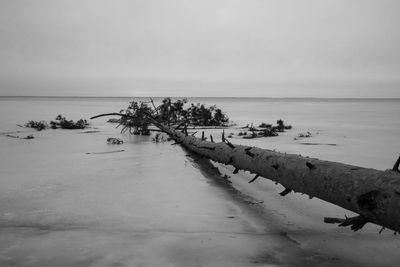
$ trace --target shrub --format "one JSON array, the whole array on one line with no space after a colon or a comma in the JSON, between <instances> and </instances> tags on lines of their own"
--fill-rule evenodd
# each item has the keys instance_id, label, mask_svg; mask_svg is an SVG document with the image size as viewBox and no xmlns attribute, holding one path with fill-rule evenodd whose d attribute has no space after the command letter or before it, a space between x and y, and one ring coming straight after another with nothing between
<instances>
[{"instance_id":1,"label":"shrub","mask_svg":"<svg viewBox=\"0 0 400 267\"><path fill-rule=\"evenodd\" d=\"M153 102L142 102L132 101L127 109L119 111L128 116L120 118L120 125L124 126L121 132L125 132L128 128L131 134L138 134L147 135L151 133L148 128L151 121L148 120L149 115L160 122L168 124L176 124L184 122L190 125L201 126L227 126L229 119L221 110L215 106L207 107L206 105L198 103L194 104L192 103L189 107L185 109L185 104L188 102L186 98L174 102L169 98L164 98L160 106L156 107ZM153 107L148 106L151 103Z\"/></svg>"},{"instance_id":2,"label":"shrub","mask_svg":"<svg viewBox=\"0 0 400 267\"><path fill-rule=\"evenodd\" d=\"M257 127L262 128L271 128L272 126L272 124L267 124L263 122L264 123L262 123Z\"/></svg>"},{"instance_id":3,"label":"shrub","mask_svg":"<svg viewBox=\"0 0 400 267\"><path fill-rule=\"evenodd\" d=\"M85 129L89 125L87 121L83 119L81 119L76 122L75 122L72 120L68 120L64 117L62 115L58 115L55 119L55 121L51 121L50 124L52 129L58 129L56 128L67 129Z\"/></svg>"},{"instance_id":4,"label":"shrub","mask_svg":"<svg viewBox=\"0 0 400 267\"><path fill-rule=\"evenodd\" d=\"M25 127L33 128L37 130L37 131L41 131L46 129L49 128L49 127L46 121L34 121L32 120L28 122L25 125Z\"/></svg>"}]
</instances>

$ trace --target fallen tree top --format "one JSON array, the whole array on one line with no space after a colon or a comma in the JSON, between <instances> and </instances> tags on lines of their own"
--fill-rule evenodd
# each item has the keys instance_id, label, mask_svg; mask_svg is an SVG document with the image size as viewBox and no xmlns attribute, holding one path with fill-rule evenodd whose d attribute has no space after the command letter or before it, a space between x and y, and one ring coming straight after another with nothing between
<instances>
[{"instance_id":1,"label":"fallen tree top","mask_svg":"<svg viewBox=\"0 0 400 267\"><path fill-rule=\"evenodd\" d=\"M218 162L235 166L235 174L240 170L247 170L257 175L251 182L261 176L281 184L286 188L280 195L285 195L292 191L304 193L312 197L316 197L357 213L360 216L343 220L327 218L326 222L340 222L342 226L352 226L353 231L359 230L368 222L372 222L400 233L400 174L398 170L400 158L396 163L392 170L383 171L355 166L336 162L327 161L291 154L281 153L265 149L247 146L232 144L222 134L222 142L215 143L210 135L211 142L205 140L204 132L201 139L187 134L187 125L181 124L175 127L170 126L158 120L149 113L145 118L161 130L169 135L179 144L198 154ZM96 116L91 119L109 115L130 116L126 114L110 113Z\"/></svg>"}]
</instances>

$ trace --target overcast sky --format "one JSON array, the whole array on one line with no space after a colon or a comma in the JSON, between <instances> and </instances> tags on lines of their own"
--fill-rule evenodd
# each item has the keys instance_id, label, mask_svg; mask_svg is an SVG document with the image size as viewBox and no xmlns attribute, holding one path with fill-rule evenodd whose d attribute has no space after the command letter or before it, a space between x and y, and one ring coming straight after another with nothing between
<instances>
[{"instance_id":1,"label":"overcast sky","mask_svg":"<svg viewBox=\"0 0 400 267\"><path fill-rule=\"evenodd\" d=\"M0 95L163 96L245 96L290 97L400 97L400 1L396 0L161 0L64 0L0 0Z\"/></svg>"}]
</instances>

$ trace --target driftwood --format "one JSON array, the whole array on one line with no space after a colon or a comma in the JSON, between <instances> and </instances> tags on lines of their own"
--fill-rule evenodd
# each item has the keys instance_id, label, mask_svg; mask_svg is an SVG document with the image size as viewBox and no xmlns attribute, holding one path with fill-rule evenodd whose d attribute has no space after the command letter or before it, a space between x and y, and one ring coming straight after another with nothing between
<instances>
[{"instance_id":1,"label":"driftwood","mask_svg":"<svg viewBox=\"0 0 400 267\"><path fill-rule=\"evenodd\" d=\"M281 153L270 150L240 145L232 144L222 134L222 142L216 143L206 141L187 134L187 126L182 131L153 120L154 125L172 137L175 142L198 154L217 162L234 166L236 174L239 170L245 170L257 175L251 182L260 176L274 181L283 185L286 189L280 194L283 196L293 191L303 193L312 197L316 197L357 213L358 217L333 220L327 217L328 222L336 222L344 226L350 225L354 231L361 229L368 221L396 231L400 232L400 174L398 170L400 158L391 170L383 171L339 163L315 159L292 154Z\"/></svg>"},{"instance_id":2,"label":"driftwood","mask_svg":"<svg viewBox=\"0 0 400 267\"><path fill-rule=\"evenodd\" d=\"M97 152L90 152L84 153L88 155L91 154L105 154L116 153L123 152L126 150L116 150L114 151Z\"/></svg>"},{"instance_id":3,"label":"driftwood","mask_svg":"<svg viewBox=\"0 0 400 267\"><path fill-rule=\"evenodd\" d=\"M330 143L316 143L302 142L303 143L298 143L296 144L309 145L324 145L331 146L335 146L338 144Z\"/></svg>"},{"instance_id":4,"label":"driftwood","mask_svg":"<svg viewBox=\"0 0 400 267\"><path fill-rule=\"evenodd\" d=\"M352 230L358 230L368 221L378 224L395 231L400 231L400 174L396 169L385 171L370 169L339 163L326 161L289 154L285 154L258 148L232 144L223 137L223 142L213 143L191 136L187 136L183 133L175 131L172 127L161 125L161 129L170 135L174 140L192 151L218 162L235 166L235 173L240 169L249 171L265 178L278 182L286 188L281 194L283 196L293 191L307 194L311 197L317 197L357 213L361 216L358 220L342 221L342 226L352 225Z\"/></svg>"}]
</instances>

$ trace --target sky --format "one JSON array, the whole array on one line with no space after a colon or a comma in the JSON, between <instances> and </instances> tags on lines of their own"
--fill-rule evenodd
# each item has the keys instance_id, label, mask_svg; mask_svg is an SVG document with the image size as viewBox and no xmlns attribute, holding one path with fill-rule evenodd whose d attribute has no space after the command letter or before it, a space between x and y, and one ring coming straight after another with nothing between
<instances>
[{"instance_id":1,"label":"sky","mask_svg":"<svg viewBox=\"0 0 400 267\"><path fill-rule=\"evenodd\" d=\"M170 0L34 0L0 0L0 95L91 96L215 96L248 97L400 97L400 1L396 0Z\"/></svg>"}]
</instances>

